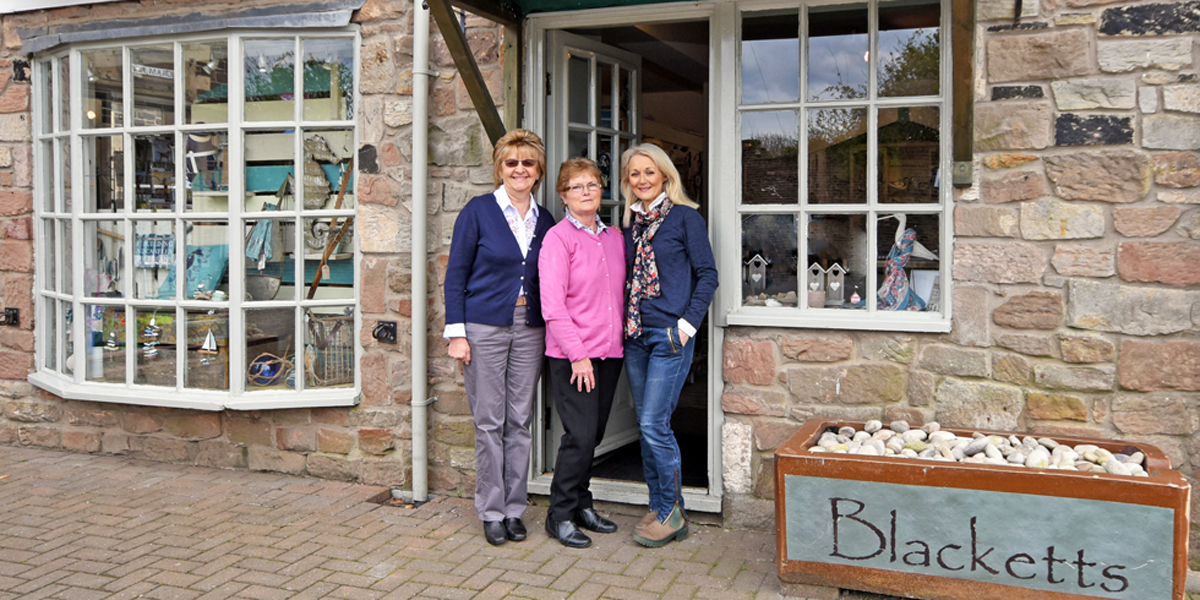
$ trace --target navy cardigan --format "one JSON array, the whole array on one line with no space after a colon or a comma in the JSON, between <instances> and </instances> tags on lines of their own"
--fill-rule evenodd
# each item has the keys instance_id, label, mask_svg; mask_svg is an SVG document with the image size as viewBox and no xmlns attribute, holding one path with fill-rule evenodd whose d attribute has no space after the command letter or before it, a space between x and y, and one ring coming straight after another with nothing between
<instances>
[{"instance_id":1,"label":"navy cardigan","mask_svg":"<svg viewBox=\"0 0 1200 600\"><path fill-rule=\"evenodd\" d=\"M534 235L525 258L494 195L490 193L472 198L456 218L445 279L445 298L446 324L469 322L497 326L512 326L517 297L523 283L527 299L526 326L543 327L538 280L538 256L544 234L556 223L548 210L540 206Z\"/></svg>"},{"instance_id":2,"label":"navy cardigan","mask_svg":"<svg viewBox=\"0 0 1200 600\"><path fill-rule=\"evenodd\" d=\"M659 297L642 299L640 306L643 327L667 328L677 326L680 317L699 330L718 285L718 275L704 219L694 208L675 204L652 239L662 292ZM632 237L633 225L625 229L627 272L632 278L636 244Z\"/></svg>"}]
</instances>

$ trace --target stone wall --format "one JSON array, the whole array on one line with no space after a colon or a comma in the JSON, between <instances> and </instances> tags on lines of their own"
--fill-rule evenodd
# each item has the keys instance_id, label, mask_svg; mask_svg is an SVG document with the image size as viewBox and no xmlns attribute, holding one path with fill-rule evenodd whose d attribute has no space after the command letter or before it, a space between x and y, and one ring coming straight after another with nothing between
<instances>
[{"instance_id":1,"label":"stone wall","mask_svg":"<svg viewBox=\"0 0 1200 600\"><path fill-rule=\"evenodd\" d=\"M407 486L411 474L410 259L412 79L412 1L369 0L354 17L362 32L361 94L358 205L360 308L363 316L362 403L354 408L206 412L63 400L36 389L25 380L33 365L35 311L33 303L31 72L29 58L22 53L19 30L117 19L194 13L196 4L182 0L157 0L55 9L0 17L0 294L0 304L21 309L21 327L0 327L0 443L137 457L177 463L274 471L392 486ZM430 182L426 191L431 257L425 273L432 278L447 250L454 215L471 196L492 190L490 146L435 24L430 58L439 74L431 83ZM473 432L457 369L451 361L434 359L430 375L439 399L431 412L431 489L469 493L473 488ZM468 18L467 35L497 104L502 103L501 27L484 19ZM430 354L444 357L439 281L430 281L439 296L431 299ZM377 320L399 321L399 345L380 344L369 335ZM253 5L290 4L276 0L216 5L214 13Z\"/></svg>"},{"instance_id":2,"label":"stone wall","mask_svg":"<svg viewBox=\"0 0 1200 600\"><path fill-rule=\"evenodd\" d=\"M1125 5L1101 0L1047 0L1022 3L1022 18L1015 23L1013 0L980 0L978 7L975 132L977 186L956 194L952 333L943 335L730 328L724 345L725 474L728 518L762 523L773 495L772 453L808 416L940 422L944 425L1123 440L1158 445L1189 478L1200 474L1200 133L1200 65L1193 56L1200 37L1199 2ZM1200 557L1200 529L1193 524L1192 557Z\"/></svg>"}]
</instances>

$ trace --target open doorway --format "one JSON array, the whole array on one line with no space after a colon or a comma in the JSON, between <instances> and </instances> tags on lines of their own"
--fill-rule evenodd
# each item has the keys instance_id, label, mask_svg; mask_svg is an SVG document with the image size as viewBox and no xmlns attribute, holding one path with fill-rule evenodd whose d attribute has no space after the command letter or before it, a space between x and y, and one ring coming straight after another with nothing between
<instances>
[{"instance_id":1,"label":"open doorway","mask_svg":"<svg viewBox=\"0 0 1200 600\"><path fill-rule=\"evenodd\" d=\"M547 57L549 95L546 99L548 168L552 180L561 161L574 156L587 156L598 162L606 176L605 209L601 213L606 223L617 226L623 210L619 189L620 154L634 143L647 142L658 144L672 158L688 196L700 203L700 211L707 221L712 213L709 189L709 21L695 21L588 27L567 27L548 32ZM710 408L709 355L710 326L707 318L698 328L693 366L671 422L682 449L682 486L706 495L712 485ZM626 383L622 382L605 439L598 448L593 471L593 493L606 482L644 484L636 425ZM561 432L549 402L542 403L543 474L551 474ZM557 198L547 198L547 205L559 219L564 215ZM638 501L627 493L612 497Z\"/></svg>"}]
</instances>

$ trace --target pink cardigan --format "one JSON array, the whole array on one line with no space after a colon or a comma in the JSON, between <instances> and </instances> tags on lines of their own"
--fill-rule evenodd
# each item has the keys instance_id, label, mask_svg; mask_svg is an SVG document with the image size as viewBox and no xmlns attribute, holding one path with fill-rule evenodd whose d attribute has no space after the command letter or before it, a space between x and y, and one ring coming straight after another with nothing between
<instances>
[{"instance_id":1,"label":"pink cardigan","mask_svg":"<svg viewBox=\"0 0 1200 600\"><path fill-rule=\"evenodd\" d=\"M623 335L625 268L624 237L619 229L610 227L598 236L578 228L565 218L545 234L538 259L542 310L546 325L546 355L553 358L564 358L573 362L588 358L623 358Z\"/></svg>"}]
</instances>

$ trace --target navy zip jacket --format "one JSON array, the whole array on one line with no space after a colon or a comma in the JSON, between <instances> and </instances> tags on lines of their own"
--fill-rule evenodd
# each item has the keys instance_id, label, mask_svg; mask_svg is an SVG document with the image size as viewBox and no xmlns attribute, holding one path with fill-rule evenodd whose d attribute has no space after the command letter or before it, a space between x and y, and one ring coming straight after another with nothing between
<instances>
[{"instance_id":1,"label":"navy zip jacket","mask_svg":"<svg viewBox=\"0 0 1200 600\"><path fill-rule=\"evenodd\" d=\"M538 256L544 235L556 223L548 211L539 205L537 222L527 255L522 259L520 248L494 195L490 193L470 199L455 221L444 286L446 317L447 324L470 322L495 326L512 326L517 296L523 284L527 299L526 326L543 327L538 280Z\"/></svg>"},{"instance_id":2,"label":"navy zip jacket","mask_svg":"<svg viewBox=\"0 0 1200 600\"><path fill-rule=\"evenodd\" d=\"M640 308L643 327L665 328L676 327L680 317L699 330L718 285L718 273L708 236L707 228L702 216L694 209L686 206L674 205L650 242L655 254L662 294L655 298L643 298ZM636 248L632 225L624 230L626 242L627 273L632 277Z\"/></svg>"}]
</instances>

